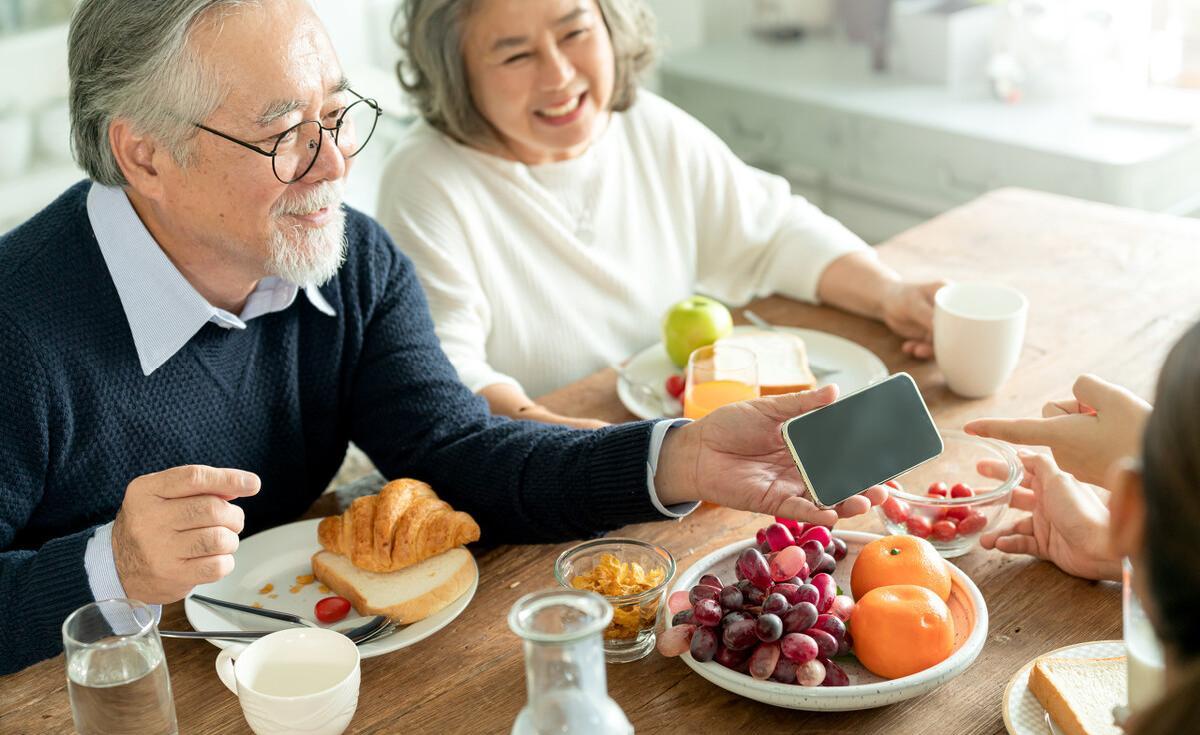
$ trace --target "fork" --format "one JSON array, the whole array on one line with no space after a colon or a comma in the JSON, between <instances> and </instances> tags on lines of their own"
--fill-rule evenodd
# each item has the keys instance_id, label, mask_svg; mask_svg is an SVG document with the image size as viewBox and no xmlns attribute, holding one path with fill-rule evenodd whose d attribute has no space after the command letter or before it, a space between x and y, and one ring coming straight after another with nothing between
<instances>
[{"instance_id":1,"label":"fork","mask_svg":"<svg viewBox=\"0 0 1200 735\"><path fill-rule=\"evenodd\" d=\"M395 632L398 626L385 616L379 615L368 619L365 623L349 628L333 629L349 638L359 646ZM159 630L159 635L168 638L191 639L254 640L278 631L181 631Z\"/></svg>"},{"instance_id":2,"label":"fork","mask_svg":"<svg viewBox=\"0 0 1200 735\"><path fill-rule=\"evenodd\" d=\"M618 378L626 383L641 403L649 403L652 407L656 405L661 416L667 417L678 416L680 412L675 408L671 407L659 392L650 385L632 378L624 366L615 364L611 366L617 372Z\"/></svg>"},{"instance_id":3,"label":"fork","mask_svg":"<svg viewBox=\"0 0 1200 735\"><path fill-rule=\"evenodd\" d=\"M765 330L782 332L783 330L767 321L749 309L745 309L741 312L747 320L756 326ZM814 376L821 380L841 372L839 369L833 369L815 364L810 361L809 367Z\"/></svg>"}]
</instances>

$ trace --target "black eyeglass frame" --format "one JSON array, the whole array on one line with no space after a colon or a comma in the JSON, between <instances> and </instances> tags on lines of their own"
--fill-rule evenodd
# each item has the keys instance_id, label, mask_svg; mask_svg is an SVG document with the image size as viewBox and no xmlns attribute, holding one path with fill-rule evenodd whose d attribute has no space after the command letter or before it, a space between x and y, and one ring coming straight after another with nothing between
<instances>
[{"instance_id":1,"label":"black eyeglass frame","mask_svg":"<svg viewBox=\"0 0 1200 735\"><path fill-rule=\"evenodd\" d=\"M278 155L277 149L284 137L299 127L311 123L316 123L321 131L329 132L337 145L337 137L346 116L353 107L364 103L374 110L375 115L370 132L356 151L346 156L349 159L362 151L372 137L382 111L376 99L363 97L351 89L346 89L358 99L347 106L332 127L326 127L317 120L304 120L275 135L275 143L270 151L200 123L194 123L195 127L210 133L272 159L272 172L281 183L290 184L303 179L311 169L319 156L320 148L323 143L324 135L318 135L316 149L307 167L292 179L286 181L276 170L275 160Z\"/></svg>"}]
</instances>

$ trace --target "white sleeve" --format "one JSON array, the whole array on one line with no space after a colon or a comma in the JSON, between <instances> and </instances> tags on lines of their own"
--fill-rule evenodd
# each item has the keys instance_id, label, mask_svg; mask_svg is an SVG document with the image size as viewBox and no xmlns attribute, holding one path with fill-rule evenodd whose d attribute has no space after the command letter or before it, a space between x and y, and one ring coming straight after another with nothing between
<instances>
[{"instance_id":1,"label":"white sleeve","mask_svg":"<svg viewBox=\"0 0 1200 735\"><path fill-rule=\"evenodd\" d=\"M854 251L875 252L855 234L802 197L792 194L786 179L758 170L742 162L714 133L682 111L674 109L678 143L686 146L684 157L696 201L698 289L733 305L775 293L810 302L817 302L818 282L826 267L837 258Z\"/></svg>"},{"instance_id":2,"label":"white sleeve","mask_svg":"<svg viewBox=\"0 0 1200 735\"><path fill-rule=\"evenodd\" d=\"M382 185L378 210L380 222L393 238L397 247L411 259L424 290L442 349L456 369L460 380L474 393L492 384L505 383L521 388L517 380L492 368L487 359L486 345L491 325L491 308L484 294L480 278L467 244L467 235L445 193L430 190L410 173L399 171L399 167L389 166ZM424 186L425 192L415 191Z\"/></svg>"}]
</instances>

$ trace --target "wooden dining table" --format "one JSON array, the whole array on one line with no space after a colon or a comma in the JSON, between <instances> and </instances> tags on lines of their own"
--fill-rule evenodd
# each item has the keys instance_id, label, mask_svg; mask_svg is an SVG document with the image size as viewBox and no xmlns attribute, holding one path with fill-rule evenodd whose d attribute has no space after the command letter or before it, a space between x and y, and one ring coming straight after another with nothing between
<instances>
[{"instance_id":1,"label":"wooden dining table","mask_svg":"<svg viewBox=\"0 0 1200 735\"><path fill-rule=\"evenodd\" d=\"M753 310L772 323L823 330L850 339L877 354L891 370L913 374L938 426L954 429L975 416L1036 416L1045 402L1067 396L1075 376L1090 371L1151 398L1157 372L1169 347L1200 314L1200 221L1164 216L1018 189L1003 189L988 194L899 235L876 248L881 259L910 279L986 280L1004 282L1022 290L1030 301L1027 334L1017 369L998 392L987 399L967 400L950 393L935 363L910 359L900 350L900 340L879 323L827 308L770 296L752 303ZM953 562L976 582L986 601L990 622L984 650L966 672L926 695L881 708L840 713L805 712L773 707L734 695L696 675L682 660L653 653L638 662L607 665L608 691L640 733L944 733L989 735L1005 732L1001 709L1004 687L1027 661L1064 645L1121 637L1120 585L1073 578L1045 561L976 548ZM526 698L521 641L507 628L506 614L521 595L554 586L553 561L571 544L503 546L478 552L479 588L466 610L445 629L410 647L362 662L361 695L349 733L508 733ZM181 733L250 733L235 698L219 681L214 670L215 648L203 641L164 640ZM0 733L64 733L73 730L62 655L0 679ZM682 520L640 524L613 532L664 545L684 570L707 553L750 536L769 518L706 504ZM618 422L634 419L617 400L614 371L608 368L539 399L557 412ZM164 608L163 628L188 629L181 603ZM873 513L839 523L839 528L882 532Z\"/></svg>"}]
</instances>

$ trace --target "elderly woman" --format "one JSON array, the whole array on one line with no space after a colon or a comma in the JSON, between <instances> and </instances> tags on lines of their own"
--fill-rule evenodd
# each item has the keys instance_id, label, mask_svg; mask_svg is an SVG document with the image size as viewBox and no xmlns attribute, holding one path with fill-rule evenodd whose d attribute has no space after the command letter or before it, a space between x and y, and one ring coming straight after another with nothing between
<instances>
[{"instance_id":1,"label":"elderly woman","mask_svg":"<svg viewBox=\"0 0 1200 735\"><path fill-rule=\"evenodd\" d=\"M909 284L880 262L857 236L790 191L786 181L744 165L713 133L683 111L638 86L638 74L652 62L653 20L640 0L407 0L397 20L404 55L399 76L423 117L388 163L379 208L381 221L417 266L444 350L468 387L486 397L495 413L581 426L600 424L553 414L529 399L625 358L659 339L659 320L671 304L699 290L734 304L775 292L882 320L903 339L906 353L930 357L931 301L939 283Z\"/></svg>"}]
</instances>

